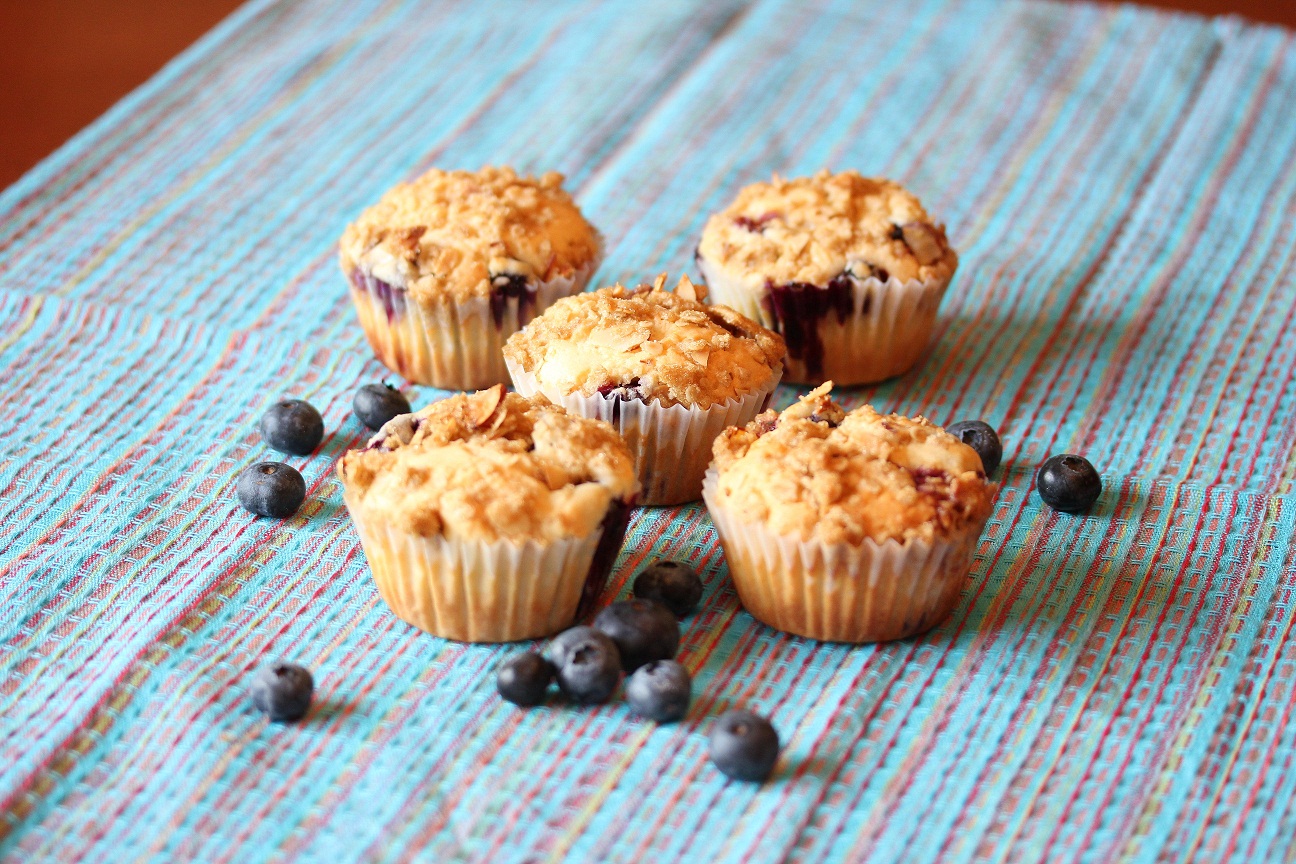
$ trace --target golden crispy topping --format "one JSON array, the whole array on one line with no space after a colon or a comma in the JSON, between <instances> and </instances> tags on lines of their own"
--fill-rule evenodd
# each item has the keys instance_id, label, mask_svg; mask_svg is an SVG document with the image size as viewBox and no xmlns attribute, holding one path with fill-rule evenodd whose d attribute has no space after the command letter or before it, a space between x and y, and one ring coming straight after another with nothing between
<instances>
[{"instance_id":1,"label":"golden crispy topping","mask_svg":"<svg viewBox=\"0 0 1296 864\"><path fill-rule=\"evenodd\" d=\"M829 398L830 381L781 413L765 412L743 428L731 427L714 442L719 502L751 521L763 521L776 533L831 543L919 539L929 541L981 524L989 512L996 486L986 479L976 451L923 418L879 414L868 405L847 413Z\"/></svg>"},{"instance_id":2,"label":"golden crispy topping","mask_svg":"<svg viewBox=\"0 0 1296 864\"><path fill-rule=\"evenodd\" d=\"M708 263L740 277L754 289L762 289L767 281L776 284L799 282L821 286L844 273L861 278L924 280L949 277L957 265L957 256L948 244L943 227L933 223L915 196L890 180L863 177L853 170L834 174L823 170L811 177L773 180L744 187L730 206L707 220L698 253Z\"/></svg>"},{"instance_id":3,"label":"golden crispy topping","mask_svg":"<svg viewBox=\"0 0 1296 864\"><path fill-rule=\"evenodd\" d=\"M347 452L338 466L349 508L363 510L367 518L422 535L467 540L546 540L584 536L598 526L613 499L628 500L636 490L633 460L621 437L607 423L570 415L541 396L528 400L498 385L488 390L454 396L388 422L364 449Z\"/></svg>"},{"instance_id":4,"label":"golden crispy topping","mask_svg":"<svg viewBox=\"0 0 1296 864\"><path fill-rule=\"evenodd\" d=\"M340 264L346 275L359 268L397 288L407 289L416 300L431 304L449 298L459 301L489 295L494 278L517 275L538 282L568 276L593 262L599 253L599 237L561 185L562 175L551 172L538 178L518 177L512 169L488 167L476 172L432 170L413 181L396 185L346 229L339 244Z\"/></svg>"},{"instance_id":5,"label":"golden crispy topping","mask_svg":"<svg viewBox=\"0 0 1296 864\"><path fill-rule=\"evenodd\" d=\"M696 300L696 288L685 277L675 293L664 290L664 274L653 284L630 289L617 285L560 300L505 343L505 356L536 376L542 388L551 392L592 394L614 390L645 401L704 407L741 397L766 385L786 352L782 337L724 306L708 306Z\"/></svg>"}]
</instances>

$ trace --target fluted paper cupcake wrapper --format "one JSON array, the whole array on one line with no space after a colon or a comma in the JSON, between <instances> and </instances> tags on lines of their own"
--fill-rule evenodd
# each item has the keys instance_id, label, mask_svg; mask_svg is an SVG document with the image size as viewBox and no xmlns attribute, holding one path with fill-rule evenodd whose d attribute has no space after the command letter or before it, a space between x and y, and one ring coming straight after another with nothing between
<instances>
[{"instance_id":1,"label":"fluted paper cupcake wrapper","mask_svg":"<svg viewBox=\"0 0 1296 864\"><path fill-rule=\"evenodd\" d=\"M843 322L832 310L816 321L801 321L803 327L816 327L823 346L822 373L808 368L805 358L787 356L784 377L789 383L819 384L828 379L841 386L872 383L902 374L916 364L927 350L941 301L951 278L902 282L894 278L884 282L872 277L852 280L852 309ZM783 330L766 301L767 291L754 291L700 257L698 264L710 294L709 302L726 305L782 334Z\"/></svg>"},{"instance_id":2,"label":"fluted paper cupcake wrapper","mask_svg":"<svg viewBox=\"0 0 1296 864\"><path fill-rule=\"evenodd\" d=\"M932 543L918 541L851 544L803 541L770 532L763 524L751 522L717 503L717 472L712 468L706 475L703 497L724 549L731 577L744 607L757 619L777 629L820 640L853 643L892 641L925 632L943 621L957 604L982 525L978 524L955 536Z\"/></svg>"},{"instance_id":3,"label":"fluted paper cupcake wrapper","mask_svg":"<svg viewBox=\"0 0 1296 864\"><path fill-rule=\"evenodd\" d=\"M507 364L515 389L526 397L539 392L571 413L606 421L619 431L634 457L640 488L639 502L646 505L674 505L698 500L701 496L703 477L711 461L713 442L726 427L744 425L766 408L782 374L782 367L775 368L764 386L739 398L705 408L676 405L670 406L633 400L624 401L599 395L566 394L542 387L535 376L510 359Z\"/></svg>"},{"instance_id":4,"label":"fluted paper cupcake wrapper","mask_svg":"<svg viewBox=\"0 0 1296 864\"><path fill-rule=\"evenodd\" d=\"M377 358L390 369L415 383L453 390L477 390L509 381L502 353L505 340L559 299L582 292L598 263L596 259L570 276L539 283L532 303L524 308L517 297L507 298L498 325L487 296L457 303L448 299L428 307L418 302L402 290L386 288L358 270L350 276L351 294L362 326Z\"/></svg>"},{"instance_id":5,"label":"fluted paper cupcake wrapper","mask_svg":"<svg viewBox=\"0 0 1296 864\"><path fill-rule=\"evenodd\" d=\"M504 642L548 636L564 630L575 621L604 528L599 526L587 536L544 543L529 540L519 545L506 541L455 541L440 537L424 537L392 527L383 520L369 517L349 499L347 503L380 595L396 616L414 626L439 637L468 642Z\"/></svg>"}]
</instances>

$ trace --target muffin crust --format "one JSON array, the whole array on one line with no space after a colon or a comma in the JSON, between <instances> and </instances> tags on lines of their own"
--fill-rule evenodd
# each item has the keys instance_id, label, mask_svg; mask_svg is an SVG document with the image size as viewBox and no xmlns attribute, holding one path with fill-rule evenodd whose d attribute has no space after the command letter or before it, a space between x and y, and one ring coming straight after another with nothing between
<instances>
[{"instance_id":1,"label":"muffin crust","mask_svg":"<svg viewBox=\"0 0 1296 864\"><path fill-rule=\"evenodd\" d=\"M510 167L487 167L475 172L431 170L411 182L397 184L346 228L339 244L340 266L349 279L357 271L406 292L424 305L489 296L493 290L510 289L519 281L533 283L568 276L596 260L600 247L599 237L562 186L563 175L551 172L536 178L518 176Z\"/></svg>"},{"instance_id":2,"label":"muffin crust","mask_svg":"<svg viewBox=\"0 0 1296 864\"><path fill-rule=\"evenodd\" d=\"M724 306L705 305L705 290L683 277L674 292L664 290L665 275L652 284L630 289L617 285L559 300L524 329L510 337L504 348L505 356L535 376L541 385L565 393L616 395L626 399L656 400L664 406L679 404L704 408L738 398L766 384L785 356L785 345L782 337Z\"/></svg>"},{"instance_id":3,"label":"muffin crust","mask_svg":"<svg viewBox=\"0 0 1296 864\"><path fill-rule=\"evenodd\" d=\"M775 175L770 182L744 186L730 206L712 216L706 224L698 250L699 257L741 279L752 290L793 283L822 287L842 276L904 281L948 278L957 267L957 257L946 239L944 227L933 222L915 196L890 180L864 177L854 170L833 174L823 170L810 177L783 179Z\"/></svg>"},{"instance_id":4,"label":"muffin crust","mask_svg":"<svg viewBox=\"0 0 1296 864\"><path fill-rule=\"evenodd\" d=\"M452 396L411 414L394 418L373 437L365 449L347 452L338 465L348 504L395 527L423 536L441 535L450 540L547 540L585 536L598 526L614 500L627 500L637 491L633 460L622 439L604 422L569 415L540 396L529 400L498 385L488 390Z\"/></svg>"},{"instance_id":5,"label":"muffin crust","mask_svg":"<svg viewBox=\"0 0 1296 864\"><path fill-rule=\"evenodd\" d=\"M988 516L996 487L987 480L976 451L923 418L880 414L867 405L848 413L830 399L831 382L827 382L781 413L767 411L743 428L731 427L713 443L719 503L751 521L763 521L774 533L828 543L934 541L981 523Z\"/></svg>"}]
</instances>

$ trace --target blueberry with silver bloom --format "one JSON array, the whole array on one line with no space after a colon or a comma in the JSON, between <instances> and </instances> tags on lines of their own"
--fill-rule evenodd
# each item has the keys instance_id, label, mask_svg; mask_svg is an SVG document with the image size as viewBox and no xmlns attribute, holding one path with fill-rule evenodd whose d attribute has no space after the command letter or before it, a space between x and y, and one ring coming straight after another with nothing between
<instances>
[{"instance_id":1,"label":"blueberry with silver bloom","mask_svg":"<svg viewBox=\"0 0 1296 864\"><path fill-rule=\"evenodd\" d=\"M673 660L658 660L642 665L628 678L626 686L626 699L632 709L638 714L661 723L677 721L686 715L691 699L691 676L683 665Z\"/></svg>"},{"instance_id":2,"label":"blueberry with silver bloom","mask_svg":"<svg viewBox=\"0 0 1296 864\"><path fill-rule=\"evenodd\" d=\"M260 669L253 680L250 690L254 706L275 722L294 722L304 717L310 706L313 690L313 680L310 672L302 666L280 660Z\"/></svg>"},{"instance_id":3,"label":"blueberry with silver bloom","mask_svg":"<svg viewBox=\"0 0 1296 864\"><path fill-rule=\"evenodd\" d=\"M976 451L981 459L986 476L990 476L1002 461L1003 449L1001 441L995 430L984 421L962 421L949 426L946 431Z\"/></svg>"},{"instance_id":4,"label":"blueberry with silver bloom","mask_svg":"<svg viewBox=\"0 0 1296 864\"><path fill-rule=\"evenodd\" d=\"M732 710L719 717L713 725L709 745L710 758L719 770L732 779L754 782L763 782L770 776L779 754L780 744L777 732L768 720L746 710Z\"/></svg>"},{"instance_id":5,"label":"blueberry with silver bloom","mask_svg":"<svg viewBox=\"0 0 1296 864\"><path fill-rule=\"evenodd\" d=\"M1102 485L1101 478L1092 464L1084 457L1072 454L1063 454L1049 458L1038 470L1036 481L1038 491L1043 501L1055 510L1070 513L1080 513L1089 509L1101 495Z\"/></svg>"},{"instance_id":6,"label":"blueberry with silver bloom","mask_svg":"<svg viewBox=\"0 0 1296 864\"><path fill-rule=\"evenodd\" d=\"M606 635L591 628L573 628L582 631L563 640L558 652L563 662L556 663L558 684L563 693L574 702L581 704L600 704L608 701L617 689L621 675L621 661L617 647Z\"/></svg>"},{"instance_id":7,"label":"blueberry with silver bloom","mask_svg":"<svg viewBox=\"0 0 1296 864\"><path fill-rule=\"evenodd\" d=\"M544 649L544 657L556 668L561 668L566 662L575 646L591 636L597 638L604 635L590 626L580 625L568 629L555 636Z\"/></svg>"},{"instance_id":8,"label":"blueberry with silver bloom","mask_svg":"<svg viewBox=\"0 0 1296 864\"><path fill-rule=\"evenodd\" d=\"M294 399L281 399L262 416L259 425L260 435L270 447L281 452L303 456L311 454L322 440L324 432L323 420L319 412L306 401Z\"/></svg>"},{"instance_id":9,"label":"blueberry with silver bloom","mask_svg":"<svg viewBox=\"0 0 1296 864\"><path fill-rule=\"evenodd\" d=\"M652 563L635 578L632 591L636 597L661 603L679 618L687 616L695 610L703 594L703 584L695 569L686 563L672 560L659 560Z\"/></svg>"},{"instance_id":10,"label":"blueberry with silver bloom","mask_svg":"<svg viewBox=\"0 0 1296 864\"><path fill-rule=\"evenodd\" d=\"M368 384L358 389L353 400L353 409L358 418L370 429L378 430L396 416L411 413L410 403L402 393L391 385L384 382L380 384Z\"/></svg>"},{"instance_id":11,"label":"blueberry with silver bloom","mask_svg":"<svg viewBox=\"0 0 1296 864\"><path fill-rule=\"evenodd\" d=\"M282 462L261 462L244 469L240 474L236 486L236 493L242 506L256 515L282 519L290 517L296 512L304 500L306 487L303 477L297 470Z\"/></svg>"},{"instance_id":12,"label":"blueberry with silver bloom","mask_svg":"<svg viewBox=\"0 0 1296 864\"><path fill-rule=\"evenodd\" d=\"M610 604L594 618L593 626L604 633L617 644L624 670L630 673L647 662L673 658L677 649L680 635L678 622L673 613L660 603L642 599L634 599Z\"/></svg>"},{"instance_id":13,"label":"blueberry with silver bloom","mask_svg":"<svg viewBox=\"0 0 1296 864\"><path fill-rule=\"evenodd\" d=\"M502 698L518 706L527 707L537 705L544 701L556 671L553 665L539 654L532 652L522 652L514 655L506 660L499 666L496 676L497 689Z\"/></svg>"}]
</instances>

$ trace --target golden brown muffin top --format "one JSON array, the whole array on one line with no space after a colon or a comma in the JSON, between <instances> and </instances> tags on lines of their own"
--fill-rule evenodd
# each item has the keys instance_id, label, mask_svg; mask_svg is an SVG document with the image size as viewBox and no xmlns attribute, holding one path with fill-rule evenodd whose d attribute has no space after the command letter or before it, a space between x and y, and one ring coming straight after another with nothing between
<instances>
[{"instance_id":1,"label":"golden brown muffin top","mask_svg":"<svg viewBox=\"0 0 1296 864\"><path fill-rule=\"evenodd\" d=\"M535 282L571 276L574 272L595 262L600 250L599 236L561 185L563 176L552 171L538 178L518 177L510 167L487 167L475 172L431 170L414 180L394 186L346 228L339 244L340 265L348 276L358 267L393 286L407 291L425 305L448 299L459 301L489 295L494 282L516 276Z\"/></svg>"},{"instance_id":2,"label":"golden brown muffin top","mask_svg":"<svg viewBox=\"0 0 1296 864\"><path fill-rule=\"evenodd\" d=\"M980 525L988 517L996 487L986 479L977 451L923 418L880 414L867 405L848 413L831 400L829 381L781 413L765 412L743 428L729 427L714 443L718 503L748 521L763 521L771 531L803 540L857 544L867 538L877 542L940 539Z\"/></svg>"},{"instance_id":3,"label":"golden brown muffin top","mask_svg":"<svg viewBox=\"0 0 1296 864\"><path fill-rule=\"evenodd\" d=\"M896 279L902 282L950 277L957 266L957 256L949 245L943 225L934 224L915 195L890 180L864 177L854 170L833 174L823 170L810 177L784 179L775 175L769 183L754 183L741 189L732 204L707 220L697 254L705 261L737 277L756 290L766 285L799 282L822 287L845 272L858 278Z\"/></svg>"},{"instance_id":4,"label":"golden brown muffin top","mask_svg":"<svg viewBox=\"0 0 1296 864\"><path fill-rule=\"evenodd\" d=\"M637 485L632 456L616 431L605 422L570 415L541 396L528 399L497 386L490 389L446 398L411 414L395 417L374 436L366 449L347 452L338 465L348 507L370 519L427 537L440 535L452 540L548 541L586 536L599 525L613 499L626 500L635 493Z\"/></svg>"},{"instance_id":5,"label":"golden brown muffin top","mask_svg":"<svg viewBox=\"0 0 1296 864\"><path fill-rule=\"evenodd\" d=\"M506 342L504 356L536 376L541 387L551 393L609 394L613 390L624 397L704 408L741 397L767 385L786 354L782 337L727 307L705 305L705 290L683 277L674 292L664 290L664 274L653 284L630 289L617 285L561 299Z\"/></svg>"}]
</instances>

